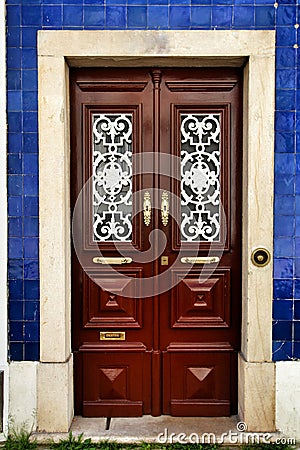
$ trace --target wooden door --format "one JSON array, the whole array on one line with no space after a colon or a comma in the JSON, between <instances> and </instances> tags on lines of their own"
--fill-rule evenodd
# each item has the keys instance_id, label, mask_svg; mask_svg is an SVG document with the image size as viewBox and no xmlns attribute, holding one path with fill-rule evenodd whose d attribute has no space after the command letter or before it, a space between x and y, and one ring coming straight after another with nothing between
<instances>
[{"instance_id":1,"label":"wooden door","mask_svg":"<svg viewBox=\"0 0 300 450\"><path fill-rule=\"evenodd\" d=\"M75 413L87 416L129 416L170 414L180 416L208 416L229 415L237 412L237 353L240 347L241 286L241 103L242 91L241 70L231 68L213 69L131 68L125 69L72 69L70 86L71 104L71 199L73 215L72 292L72 347L74 354L75 384Z\"/></svg>"}]
</instances>

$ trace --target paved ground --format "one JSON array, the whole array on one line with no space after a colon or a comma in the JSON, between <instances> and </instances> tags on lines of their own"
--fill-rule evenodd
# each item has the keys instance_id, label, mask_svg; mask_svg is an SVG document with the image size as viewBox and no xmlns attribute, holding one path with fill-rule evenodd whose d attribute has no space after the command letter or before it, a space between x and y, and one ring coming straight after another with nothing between
<instances>
[{"instance_id":1,"label":"paved ground","mask_svg":"<svg viewBox=\"0 0 300 450\"><path fill-rule=\"evenodd\" d=\"M139 418L112 418L110 425L110 429L106 430L107 422L105 418L91 418L75 417L71 429L73 434L76 435L83 433L85 438L91 438L95 442L102 440L110 440L125 443L131 443L145 441L167 443L180 441L184 443L197 442L202 443L209 442L232 444L253 443L252 439L260 439L260 442L279 439L281 435L276 433L272 434L262 433L252 435L242 428L246 426L242 422L238 423L238 419L236 416L228 417L208 418L182 417L159 416L161 417L144 416ZM67 434L61 433L58 434L38 433L35 436L39 443L45 443L51 439L57 442L63 438L67 438ZM207 435L212 432L216 434Z\"/></svg>"}]
</instances>

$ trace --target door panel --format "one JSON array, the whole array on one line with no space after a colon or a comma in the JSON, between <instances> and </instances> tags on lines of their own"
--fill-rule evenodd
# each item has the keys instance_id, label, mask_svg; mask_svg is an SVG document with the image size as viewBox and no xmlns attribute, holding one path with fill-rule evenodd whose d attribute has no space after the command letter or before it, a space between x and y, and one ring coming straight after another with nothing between
<instances>
[{"instance_id":1,"label":"door panel","mask_svg":"<svg viewBox=\"0 0 300 450\"><path fill-rule=\"evenodd\" d=\"M73 211L72 298L72 346L75 364L75 413L90 416L136 416L144 414L201 415L227 415L237 413L237 353L240 347L241 285L241 141L242 79L240 69L182 69L166 68L104 69L71 69L70 82L71 108L71 199ZM158 252L161 235L166 242L163 254Z\"/></svg>"},{"instance_id":2,"label":"door panel","mask_svg":"<svg viewBox=\"0 0 300 450\"><path fill-rule=\"evenodd\" d=\"M145 345L137 344L133 344L129 345L125 343L116 347L115 345L99 346L90 347L86 346L82 347L83 355L83 376L84 380L83 389L83 415L88 417L99 416L115 417L120 416L139 416L143 414L143 411L149 411L149 387L149 383L145 382L145 378L149 377L150 367L150 358L146 351ZM141 376L137 376L136 369L138 366ZM145 405L143 401L144 397L146 400Z\"/></svg>"},{"instance_id":3,"label":"door panel","mask_svg":"<svg viewBox=\"0 0 300 450\"><path fill-rule=\"evenodd\" d=\"M90 278L85 274L83 275L84 279L83 284L83 298L86 299L86 307L84 311L83 327L88 328L123 329L142 328L143 324L143 310L142 303L133 294L131 287L132 282L116 276L113 278L111 274L99 273L92 274L94 282L92 284ZM141 277L142 273L139 269L135 270L130 269L125 272L124 270L120 273L127 275L131 278ZM101 278L101 287L96 284L100 276ZM109 292L113 285L114 293ZM126 296L122 295L126 289ZM102 288L106 285L106 290Z\"/></svg>"},{"instance_id":4,"label":"door panel","mask_svg":"<svg viewBox=\"0 0 300 450\"><path fill-rule=\"evenodd\" d=\"M119 257L123 260L122 252L130 254L148 249L149 231L141 228L142 214L134 214L141 187L153 186L152 176L144 175L141 168L134 167L134 156L142 149L145 153L152 148L152 100L151 77L148 71L137 70L132 80L131 71L104 70L100 72L92 70L71 72L70 94L71 98L71 142L72 204L75 217L73 221L73 235L77 241L72 257L72 343L75 365L75 403L76 413L88 416L133 416L150 413L151 361L153 313L151 302L140 298L138 288L132 281L152 275L153 262L145 264L134 259L132 263L113 266L98 264L100 259ZM114 341L112 337L120 335L125 332L125 341ZM106 336L112 336L107 340L100 340L100 331Z\"/></svg>"},{"instance_id":5,"label":"door panel","mask_svg":"<svg viewBox=\"0 0 300 450\"><path fill-rule=\"evenodd\" d=\"M230 327L230 303L229 299L230 293L230 269L224 269L216 269L213 274L208 279L201 280L201 274L198 269L191 271L187 275L179 270L172 272L175 279L175 288L171 295L171 328L193 328Z\"/></svg>"},{"instance_id":6,"label":"door panel","mask_svg":"<svg viewBox=\"0 0 300 450\"><path fill-rule=\"evenodd\" d=\"M164 403L164 412L176 416L213 416L222 415L226 416L230 414L230 361L233 349L229 346L223 343L217 343L219 344L206 346L197 344L187 346L186 344L170 344L164 357L165 385L169 387L165 390Z\"/></svg>"},{"instance_id":7,"label":"door panel","mask_svg":"<svg viewBox=\"0 0 300 450\"><path fill-rule=\"evenodd\" d=\"M240 343L240 265L241 251L240 218L241 130L240 112L241 104L241 83L235 70L217 73L211 69L202 71L183 69L174 70L168 69L162 73L161 105L161 123L169 123L170 133L161 128L161 152L171 149L175 158L170 177L161 177L162 188L175 193L170 207L173 217L170 224L168 247L164 253L171 260L174 287L160 295L160 347L164 353L163 387L164 397L163 412L174 415L227 415L235 411L237 401L236 382L236 356ZM216 257L220 259L218 264L185 264L192 257L209 258ZM185 257L178 258L179 253Z\"/></svg>"}]
</instances>

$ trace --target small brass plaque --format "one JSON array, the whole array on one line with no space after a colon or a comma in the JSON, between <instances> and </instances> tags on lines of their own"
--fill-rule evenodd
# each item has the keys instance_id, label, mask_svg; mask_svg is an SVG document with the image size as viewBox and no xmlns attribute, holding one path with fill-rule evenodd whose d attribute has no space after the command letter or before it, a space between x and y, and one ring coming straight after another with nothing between
<instances>
[{"instance_id":1,"label":"small brass plaque","mask_svg":"<svg viewBox=\"0 0 300 450\"><path fill-rule=\"evenodd\" d=\"M123 331L119 331L117 332L100 332L100 340L125 340L125 335L127 334Z\"/></svg>"},{"instance_id":2,"label":"small brass plaque","mask_svg":"<svg viewBox=\"0 0 300 450\"><path fill-rule=\"evenodd\" d=\"M168 259L168 257L166 256L162 256L161 259L161 265L167 265L169 264Z\"/></svg>"}]
</instances>

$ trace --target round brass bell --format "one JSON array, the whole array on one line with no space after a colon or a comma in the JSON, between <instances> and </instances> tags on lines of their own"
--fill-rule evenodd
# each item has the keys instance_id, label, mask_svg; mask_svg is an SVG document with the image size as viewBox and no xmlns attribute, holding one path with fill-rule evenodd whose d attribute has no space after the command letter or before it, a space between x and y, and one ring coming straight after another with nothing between
<instances>
[{"instance_id":1,"label":"round brass bell","mask_svg":"<svg viewBox=\"0 0 300 450\"><path fill-rule=\"evenodd\" d=\"M270 262L271 258L270 252L267 249L263 248L258 248L253 251L251 256L251 260L254 265L258 267L263 267L267 265Z\"/></svg>"}]
</instances>

